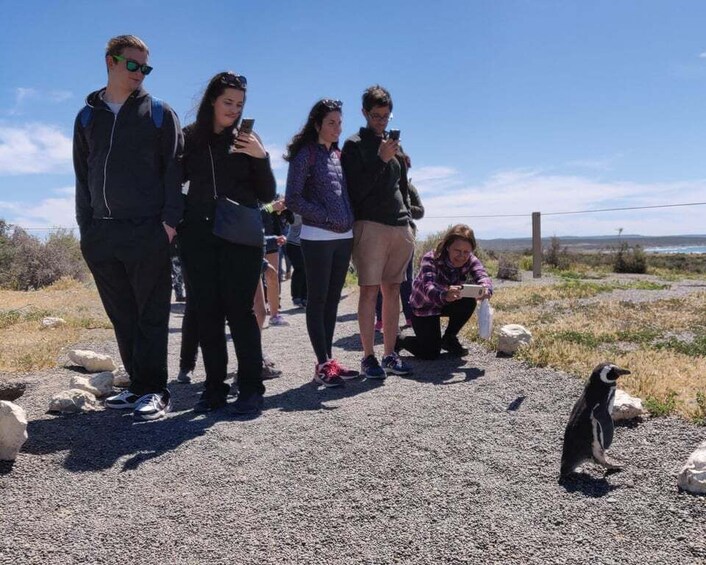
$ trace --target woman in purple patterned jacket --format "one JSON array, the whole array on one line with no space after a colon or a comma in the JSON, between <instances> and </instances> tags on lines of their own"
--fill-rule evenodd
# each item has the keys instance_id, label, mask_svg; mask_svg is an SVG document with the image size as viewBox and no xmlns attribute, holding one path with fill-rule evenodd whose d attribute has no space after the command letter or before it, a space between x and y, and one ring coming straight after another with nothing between
<instances>
[{"instance_id":1,"label":"woman in purple patterned jacket","mask_svg":"<svg viewBox=\"0 0 706 565\"><path fill-rule=\"evenodd\" d=\"M284 157L289 163L285 201L287 208L303 217L300 238L307 283L306 321L308 333L317 359L313 381L326 387L341 386L344 379L357 378L358 372L345 368L332 357L332 345L339 301L349 265L353 242L353 214L340 161L340 152L337 145L342 129L342 103L337 100L324 99L317 102L311 110L305 126L293 138Z\"/></svg>"},{"instance_id":2,"label":"woman in purple patterned jacket","mask_svg":"<svg viewBox=\"0 0 706 565\"><path fill-rule=\"evenodd\" d=\"M398 338L396 349L406 349L418 358L431 360L439 357L442 348L454 355L462 355L468 352L459 342L457 334L470 318L476 306L476 299L461 297L462 283L482 285L485 289L480 299L489 299L492 294L492 282L486 270L474 253L477 246L473 230L466 225L458 224L448 230L435 250L425 254L422 258L419 272L413 283L410 304L412 308L412 325L416 335ZM449 316L448 325L442 338L440 320L441 316Z\"/></svg>"}]
</instances>

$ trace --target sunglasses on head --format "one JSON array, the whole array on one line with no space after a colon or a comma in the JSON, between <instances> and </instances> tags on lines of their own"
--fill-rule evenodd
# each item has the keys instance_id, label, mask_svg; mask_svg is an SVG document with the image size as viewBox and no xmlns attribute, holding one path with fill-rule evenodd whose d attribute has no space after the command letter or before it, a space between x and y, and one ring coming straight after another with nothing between
<instances>
[{"instance_id":1,"label":"sunglasses on head","mask_svg":"<svg viewBox=\"0 0 706 565\"><path fill-rule=\"evenodd\" d=\"M245 76L232 73L227 73L220 77L221 83L227 86L243 90L246 90L247 86L247 79Z\"/></svg>"},{"instance_id":2,"label":"sunglasses on head","mask_svg":"<svg viewBox=\"0 0 706 565\"><path fill-rule=\"evenodd\" d=\"M131 59L127 59L123 56L119 55L112 55L112 57L116 62L121 61L125 61L126 67L129 72L134 72L139 70L145 76L151 73L153 67L145 64L141 64L136 61Z\"/></svg>"},{"instance_id":3,"label":"sunglasses on head","mask_svg":"<svg viewBox=\"0 0 706 565\"><path fill-rule=\"evenodd\" d=\"M324 106L330 110L340 110L342 107L343 102L340 100L327 99L323 99L321 102Z\"/></svg>"}]
</instances>

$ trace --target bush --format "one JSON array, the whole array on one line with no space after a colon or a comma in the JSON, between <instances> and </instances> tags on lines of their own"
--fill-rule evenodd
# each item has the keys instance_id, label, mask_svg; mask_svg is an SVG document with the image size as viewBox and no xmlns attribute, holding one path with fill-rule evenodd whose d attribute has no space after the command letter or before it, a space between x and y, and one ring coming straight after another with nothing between
<instances>
[{"instance_id":1,"label":"bush","mask_svg":"<svg viewBox=\"0 0 706 565\"><path fill-rule=\"evenodd\" d=\"M16 290L24 290L38 289L52 284L63 277L68 277L82 281L87 278L88 271L81 255L79 242L70 230L58 230L43 241L16 226L10 234L10 226L0 219L0 287Z\"/></svg>"},{"instance_id":2,"label":"bush","mask_svg":"<svg viewBox=\"0 0 706 565\"><path fill-rule=\"evenodd\" d=\"M563 270L568 268L570 264L570 259L568 249L567 247L561 248L561 243L558 237L554 236L550 239L550 244L548 248L544 250L544 260L546 264L552 267Z\"/></svg>"},{"instance_id":3,"label":"bush","mask_svg":"<svg viewBox=\"0 0 706 565\"><path fill-rule=\"evenodd\" d=\"M647 267L647 257L645 253L639 245L637 245L631 248L626 242L623 242L616 253L613 264L613 270L617 273L627 273L642 274L646 273Z\"/></svg>"},{"instance_id":4,"label":"bush","mask_svg":"<svg viewBox=\"0 0 706 565\"><path fill-rule=\"evenodd\" d=\"M505 256L500 256L498 263L498 269L497 278L505 280L521 281L521 276L518 261L513 260Z\"/></svg>"}]
</instances>

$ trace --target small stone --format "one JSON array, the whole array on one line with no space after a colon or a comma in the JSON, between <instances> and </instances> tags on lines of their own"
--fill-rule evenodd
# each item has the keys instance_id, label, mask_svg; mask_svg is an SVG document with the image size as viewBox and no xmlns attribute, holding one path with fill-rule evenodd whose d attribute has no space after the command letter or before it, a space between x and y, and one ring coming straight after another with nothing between
<instances>
[{"instance_id":1,"label":"small stone","mask_svg":"<svg viewBox=\"0 0 706 565\"><path fill-rule=\"evenodd\" d=\"M51 398L49 412L72 413L96 411L99 407L99 403L94 395L84 390L78 389L70 389L56 394Z\"/></svg>"},{"instance_id":2,"label":"small stone","mask_svg":"<svg viewBox=\"0 0 706 565\"><path fill-rule=\"evenodd\" d=\"M706 494L706 441L703 441L691 455L680 471L678 477L678 486L682 489L695 494Z\"/></svg>"},{"instance_id":3,"label":"small stone","mask_svg":"<svg viewBox=\"0 0 706 565\"><path fill-rule=\"evenodd\" d=\"M66 321L59 317L45 317L42 321L43 328L50 329L66 325Z\"/></svg>"},{"instance_id":4,"label":"small stone","mask_svg":"<svg viewBox=\"0 0 706 565\"><path fill-rule=\"evenodd\" d=\"M130 378L129 376L122 366L117 369L113 371L114 380L113 381L113 386L120 388L125 388L129 387L130 383Z\"/></svg>"},{"instance_id":5,"label":"small stone","mask_svg":"<svg viewBox=\"0 0 706 565\"><path fill-rule=\"evenodd\" d=\"M88 371L94 373L105 371L114 371L116 366L113 360L109 355L97 353L89 350L70 350L68 354L70 360L77 365L84 367Z\"/></svg>"},{"instance_id":6,"label":"small stone","mask_svg":"<svg viewBox=\"0 0 706 565\"><path fill-rule=\"evenodd\" d=\"M112 394L113 390L113 383L114 377L112 372L108 371L105 371L89 377L81 376L73 376L70 382L70 387L73 389L77 389L84 390L99 398Z\"/></svg>"},{"instance_id":7,"label":"small stone","mask_svg":"<svg viewBox=\"0 0 706 565\"><path fill-rule=\"evenodd\" d=\"M612 416L615 421L626 420L630 420L645 415L641 399L630 395L623 390L617 389L615 395L614 403L612 412Z\"/></svg>"},{"instance_id":8,"label":"small stone","mask_svg":"<svg viewBox=\"0 0 706 565\"><path fill-rule=\"evenodd\" d=\"M11 402L2 400L0 403L0 460L5 461L14 461L28 436L26 431L27 425L26 413L21 407Z\"/></svg>"},{"instance_id":9,"label":"small stone","mask_svg":"<svg viewBox=\"0 0 706 565\"><path fill-rule=\"evenodd\" d=\"M498 333L499 337L497 351L504 354L511 355L515 353L521 346L525 346L530 344L532 339L532 334L525 328L518 324L508 324L501 327Z\"/></svg>"}]
</instances>

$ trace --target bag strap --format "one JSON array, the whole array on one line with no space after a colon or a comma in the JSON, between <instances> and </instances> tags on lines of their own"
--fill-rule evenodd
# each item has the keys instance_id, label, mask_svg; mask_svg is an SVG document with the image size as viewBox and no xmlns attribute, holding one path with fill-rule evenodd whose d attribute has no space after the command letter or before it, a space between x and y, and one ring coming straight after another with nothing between
<instances>
[{"instance_id":1,"label":"bag strap","mask_svg":"<svg viewBox=\"0 0 706 565\"><path fill-rule=\"evenodd\" d=\"M214 162L211 147L209 142L208 147L211 167L213 186L214 195L214 199L218 199L218 195L216 186L216 182Z\"/></svg>"}]
</instances>

